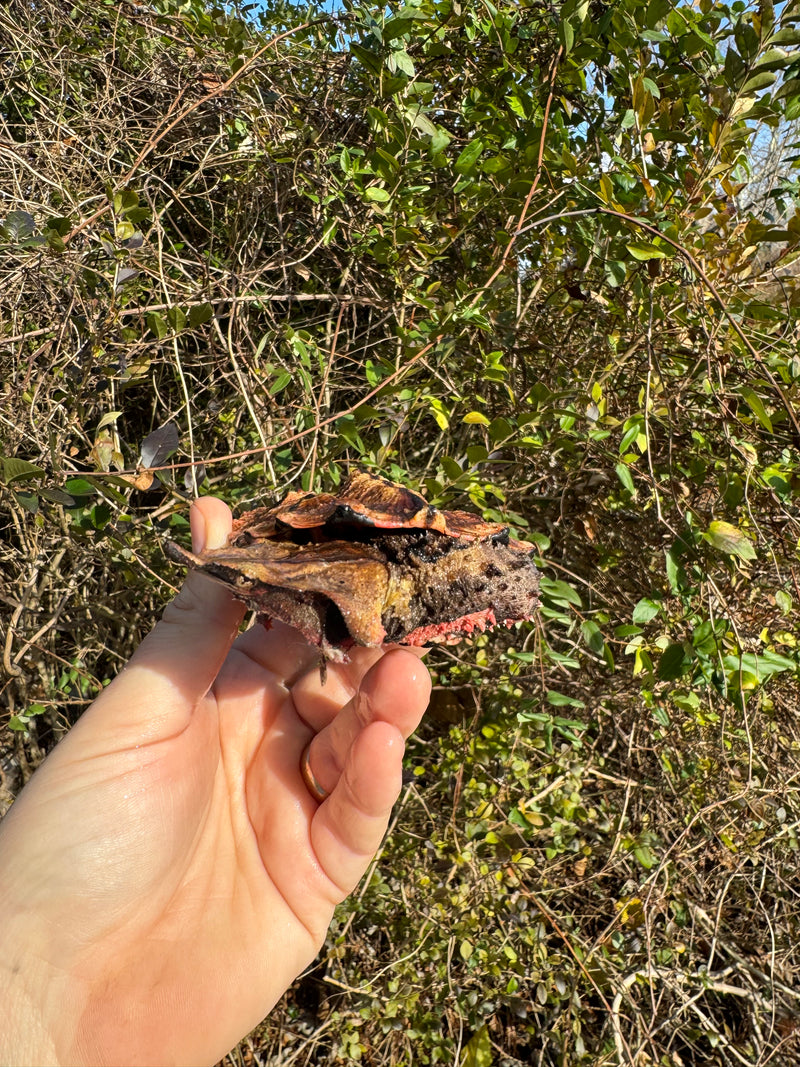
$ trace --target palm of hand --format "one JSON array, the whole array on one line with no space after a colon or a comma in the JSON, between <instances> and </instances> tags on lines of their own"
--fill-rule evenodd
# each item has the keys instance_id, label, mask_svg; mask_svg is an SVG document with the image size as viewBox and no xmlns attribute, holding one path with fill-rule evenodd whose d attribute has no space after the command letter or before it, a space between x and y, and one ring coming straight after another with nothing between
<instances>
[{"instance_id":1,"label":"palm of hand","mask_svg":"<svg viewBox=\"0 0 800 1067\"><path fill-rule=\"evenodd\" d=\"M412 652L361 650L348 665L331 668L326 686L320 684L316 653L287 628L251 629L224 656L242 610L222 591L196 575L178 607L173 606L131 662L51 756L16 805L0 840L0 852L8 856L0 886L11 913L32 916L17 952L37 944L47 990L61 989L57 1004L45 1006L54 1058L61 1062L131 1063L214 1062L263 1017L295 976L315 957L337 902L357 883L379 843L397 792L403 738L414 728L427 702L428 676ZM321 807L307 792L299 771L300 753L316 733L312 755L316 774L332 794Z\"/></svg>"}]
</instances>

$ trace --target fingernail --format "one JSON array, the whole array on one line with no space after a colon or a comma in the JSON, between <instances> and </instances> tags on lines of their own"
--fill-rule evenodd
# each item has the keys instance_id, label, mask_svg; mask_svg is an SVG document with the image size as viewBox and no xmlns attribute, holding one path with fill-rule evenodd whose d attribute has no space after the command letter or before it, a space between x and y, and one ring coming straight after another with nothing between
<instances>
[{"instance_id":1,"label":"fingernail","mask_svg":"<svg viewBox=\"0 0 800 1067\"><path fill-rule=\"evenodd\" d=\"M205 529L205 548L210 550L224 547L227 543L230 526L230 517L228 512L220 513L216 511L209 515L204 515Z\"/></svg>"}]
</instances>

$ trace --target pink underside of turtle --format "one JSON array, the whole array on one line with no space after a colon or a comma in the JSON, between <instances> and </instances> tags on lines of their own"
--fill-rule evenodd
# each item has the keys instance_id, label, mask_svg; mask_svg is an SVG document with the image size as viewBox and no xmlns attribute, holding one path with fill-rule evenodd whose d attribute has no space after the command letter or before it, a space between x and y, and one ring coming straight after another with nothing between
<instances>
[{"instance_id":1,"label":"pink underside of turtle","mask_svg":"<svg viewBox=\"0 0 800 1067\"><path fill-rule=\"evenodd\" d=\"M488 608L450 621L419 627L400 640L402 644L417 647L421 647L429 643L456 644L477 631L481 633L498 625L503 625L510 629L519 621L527 620L505 619L499 624L492 608ZM271 628L273 620L267 614L260 614L259 621L267 631ZM346 653L342 658L347 659ZM525 618L530 621L531 616Z\"/></svg>"},{"instance_id":2,"label":"pink underside of turtle","mask_svg":"<svg viewBox=\"0 0 800 1067\"><path fill-rule=\"evenodd\" d=\"M470 635L476 631L482 632L498 624L494 612L490 607L483 610L463 616L455 620L419 627L411 632L402 640L403 645L422 646L430 642L447 643L456 643L466 636ZM508 620L506 624L510 625L512 621Z\"/></svg>"}]
</instances>

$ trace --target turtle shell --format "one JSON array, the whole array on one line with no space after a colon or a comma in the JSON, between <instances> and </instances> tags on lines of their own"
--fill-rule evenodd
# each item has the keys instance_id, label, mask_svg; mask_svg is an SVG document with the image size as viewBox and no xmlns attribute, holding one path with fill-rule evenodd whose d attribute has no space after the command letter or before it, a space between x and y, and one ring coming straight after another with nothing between
<instances>
[{"instance_id":1,"label":"turtle shell","mask_svg":"<svg viewBox=\"0 0 800 1067\"><path fill-rule=\"evenodd\" d=\"M493 625L531 618L538 604L538 573L530 555L533 546L511 539L506 525L486 522L467 511L439 511L418 494L374 474L357 471L335 495L291 492L275 507L251 510L235 520L227 546L195 555L173 544L167 546L168 555L229 586L233 594L259 613L296 627L330 659L342 659L351 645L377 646L387 641L406 644L453 643Z\"/></svg>"},{"instance_id":2,"label":"turtle shell","mask_svg":"<svg viewBox=\"0 0 800 1067\"><path fill-rule=\"evenodd\" d=\"M420 495L403 486L371 473L356 470L337 494L320 494L292 491L276 506L270 509L260 508L246 513L234 522L231 540L234 544L240 532L244 537L270 538L279 536L282 526L296 530L324 530L331 536L351 526L379 530L430 530L452 538L471 540L487 539L508 532L503 524L485 522L479 516L463 511L439 511Z\"/></svg>"}]
</instances>

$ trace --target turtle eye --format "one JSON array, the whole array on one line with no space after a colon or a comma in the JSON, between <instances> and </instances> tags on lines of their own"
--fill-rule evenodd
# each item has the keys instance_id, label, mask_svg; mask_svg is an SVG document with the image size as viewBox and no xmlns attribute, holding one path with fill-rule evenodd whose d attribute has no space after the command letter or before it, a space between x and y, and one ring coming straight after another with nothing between
<instances>
[{"instance_id":1,"label":"turtle eye","mask_svg":"<svg viewBox=\"0 0 800 1067\"><path fill-rule=\"evenodd\" d=\"M361 527L372 527L376 525L375 521L369 516L360 511L357 511L347 503L339 503L328 520L329 525L338 526L343 525Z\"/></svg>"}]
</instances>

